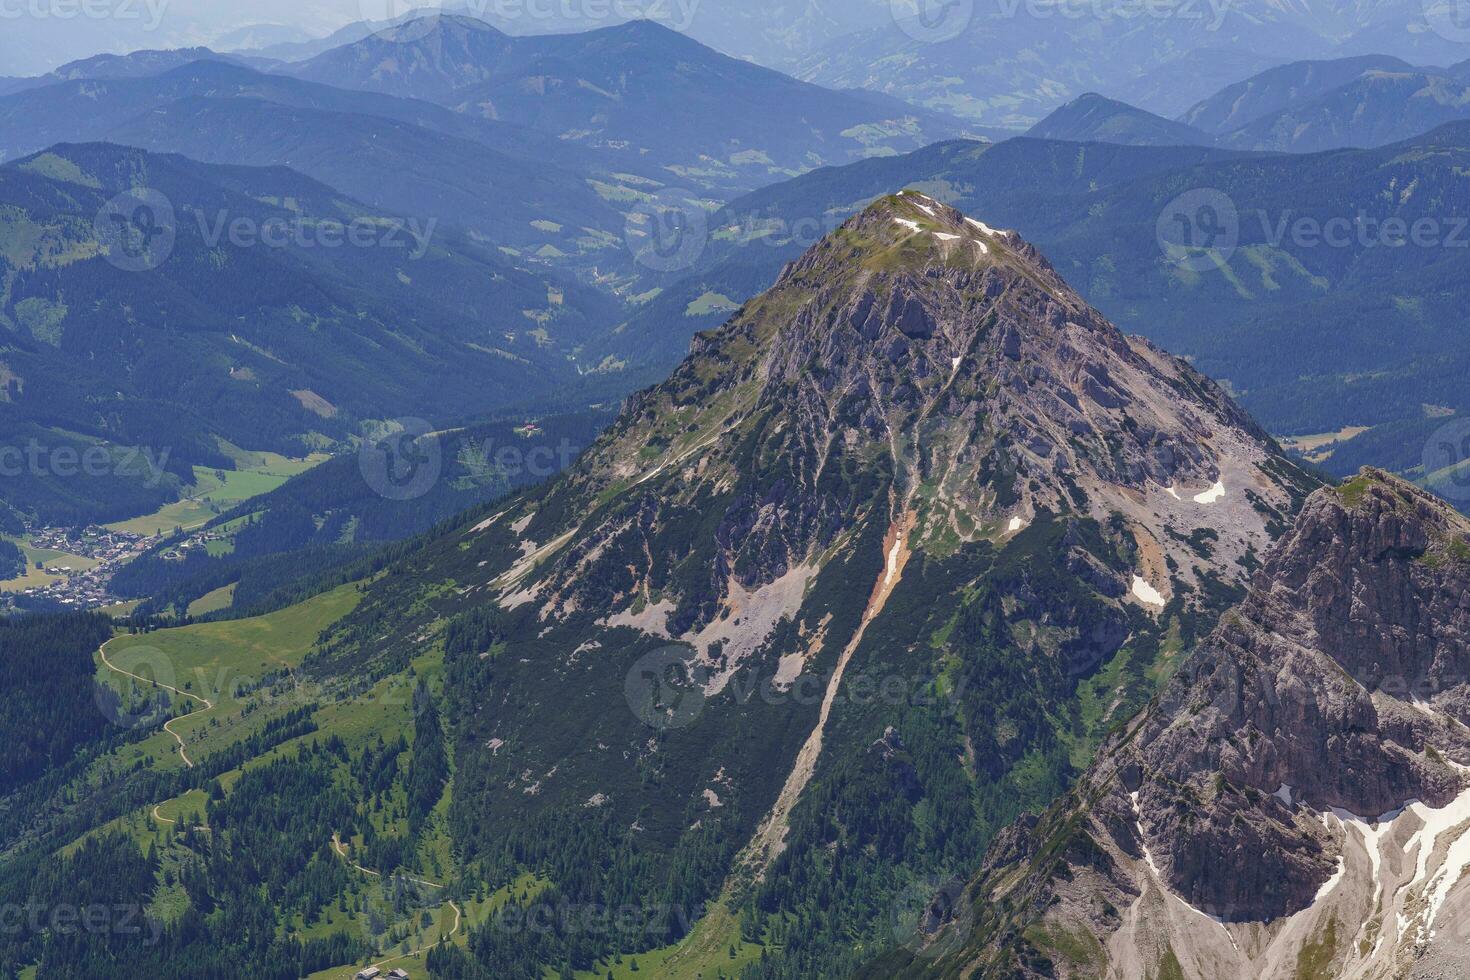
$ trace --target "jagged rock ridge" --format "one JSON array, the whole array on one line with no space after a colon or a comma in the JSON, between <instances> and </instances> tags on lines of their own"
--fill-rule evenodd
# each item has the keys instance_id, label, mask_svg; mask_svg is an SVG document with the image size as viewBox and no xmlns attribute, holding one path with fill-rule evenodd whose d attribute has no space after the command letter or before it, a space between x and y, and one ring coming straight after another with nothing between
<instances>
[{"instance_id":1,"label":"jagged rock ridge","mask_svg":"<svg viewBox=\"0 0 1470 980\"><path fill-rule=\"evenodd\" d=\"M1382 472L1367 471L1341 488L1320 490L1253 580L1249 595L1221 624L1159 700L1099 761L1067 803L1007 834L974 888L1009 911L993 918L963 959L983 975L1140 976L1171 968L1184 977L1294 977L1306 961L1324 977L1463 976L1470 925L1470 893L1458 886L1470 859L1470 522L1437 499Z\"/></svg>"}]
</instances>

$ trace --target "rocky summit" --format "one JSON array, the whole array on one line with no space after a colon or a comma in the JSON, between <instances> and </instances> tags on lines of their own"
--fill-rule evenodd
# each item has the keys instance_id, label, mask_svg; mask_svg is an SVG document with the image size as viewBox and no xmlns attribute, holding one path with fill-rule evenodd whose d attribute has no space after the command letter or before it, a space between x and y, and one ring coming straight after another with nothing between
<instances>
[{"instance_id":1,"label":"rocky summit","mask_svg":"<svg viewBox=\"0 0 1470 980\"><path fill-rule=\"evenodd\" d=\"M813 950L790 949L799 969L828 969L834 947L856 967L868 954L819 932L855 920L875 944L892 942L892 926L874 910L970 871L992 836L1026 807L1041 809L1068 785L1109 730L1142 706L1241 586L1314 486L1219 388L1179 359L1120 331L1085 303L1027 241L912 191L879 199L787 267L772 288L704 336L669 380L630 399L616 422L564 477L441 536L373 587L341 635L376 637L372 644L335 643L332 652L398 664L407 646L444 637L459 738L454 814L471 854L485 861L512 842L560 882L551 842L596 840L614 859L603 871L576 870L577 901L605 901L615 894L676 894L704 917L707 903L742 912L751 929L810 929ZM834 847L846 856L848 880L823 900L845 912L828 916L805 882L828 875Z\"/></svg>"},{"instance_id":2,"label":"rocky summit","mask_svg":"<svg viewBox=\"0 0 1470 980\"><path fill-rule=\"evenodd\" d=\"M1231 610L1154 705L1110 745L1070 797L1039 821L1029 820L1004 834L970 896L993 907L979 943L957 956L949 968L999 976L1368 977L1465 975L1468 901L1458 882L1470 859L1470 587L1470 522L1437 499L1397 479L1372 469L1340 487L1318 491L1252 581L1248 596Z\"/></svg>"}]
</instances>

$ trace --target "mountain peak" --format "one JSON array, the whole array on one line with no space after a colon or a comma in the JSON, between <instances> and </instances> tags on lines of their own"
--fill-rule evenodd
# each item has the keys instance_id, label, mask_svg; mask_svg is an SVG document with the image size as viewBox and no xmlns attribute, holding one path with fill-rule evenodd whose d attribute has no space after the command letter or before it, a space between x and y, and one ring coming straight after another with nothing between
<instances>
[{"instance_id":1,"label":"mountain peak","mask_svg":"<svg viewBox=\"0 0 1470 980\"><path fill-rule=\"evenodd\" d=\"M1068 303L1081 302L1061 281L1044 257L1014 231L994 228L983 221L967 215L915 189L879 198L789 266L784 277L810 277L815 274L830 275L841 281L900 277L906 274L935 278L946 272L963 274L1000 266L1026 270L1034 279Z\"/></svg>"}]
</instances>

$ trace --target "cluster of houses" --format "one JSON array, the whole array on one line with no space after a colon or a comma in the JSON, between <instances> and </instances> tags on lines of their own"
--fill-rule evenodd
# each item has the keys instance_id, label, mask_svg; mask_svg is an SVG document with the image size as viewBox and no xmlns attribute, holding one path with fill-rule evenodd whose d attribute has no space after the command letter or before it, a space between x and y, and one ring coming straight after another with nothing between
<instances>
[{"instance_id":1,"label":"cluster of houses","mask_svg":"<svg viewBox=\"0 0 1470 980\"><path fill-rule=\"evenodd\" d=\"M190 535L161 554L161 559L173 561L183 561L187 556L189 551L200 548L207 548L211 542L222 542L230 540L231 535L215 530L197 532Z\"/></svg>"},{"instance_id":2,"label":"cluster of houses","mask_svg":"<svg viewBox=\"0 0 1470 980\"><path fill-rule=\"evenodd\" d=\"M409 980L410 976L406 971L396 968L385 974L377 966L370 966L358 972L353 980Z\"/></svg>"},{"instance_id":3,"label":"cluster of houses","mask_svg":"<svg viewBox=\"0 0 1470 980\"><path fill-rule=\"evenodd\" d=\"M82 529L49 527L30 532L28 537L31 548L64 553L38 569L29 565L16 591L27 596L48 599L70 608L85 609L110 605L118 601L108 590L112 577L120 567L145 552L157 540L93 525ZM82 562L71 563L66 555L76 556L94 567L81 569ZM24 580L33 577L37 579L36 586L24 587Z\"/></svg>"}]
</instances>

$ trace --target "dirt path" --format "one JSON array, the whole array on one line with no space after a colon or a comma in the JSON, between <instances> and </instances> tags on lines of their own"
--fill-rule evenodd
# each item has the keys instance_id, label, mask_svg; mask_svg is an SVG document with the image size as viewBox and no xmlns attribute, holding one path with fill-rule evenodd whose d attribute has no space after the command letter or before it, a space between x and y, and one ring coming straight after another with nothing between
<instances>
[{"instance_id":1,"label":"dirt path","mask_svg":"<svg viewBox=\"0 0 1470 980\"><path fill-rule=\"evenodd\" d=\"M181 758L188 768L193 768L194 764L187 756L184 740L171 726L181 721L214 707L213 702L152 679L146 678L117 667L108 660L105 648L109 641L98 648L101 661L108 669L146 684L158 687L178 695L201 703L204 707L184 715L171 719L163 725L163 729L176 741Z\"/></svg>"},{"instance_id":2,"label":"dirt path","mask_svg":"<svg viewBox=\"0 0 1470 980\"><path fill-rule=\"evenodd\" d=\"M346 846L341 842L339 833L334 832L330 841L335 853L354 869L366 875L378 878L382 877L380 872L364 867L354 862L349 858ZM381 969L387 964L414 957L433 948L435 943L371 964ZM454 923L450 931L441 938L446 939L458 933L462 923L462 911L452 899L447 899L445 903L454 911L455 917ZM403 874L405 880L432 887L439 888L447 887L442 884Z\"/></svg>"},{"instance_id":3,"label":"dirt path","mask_svg":"<svg viewBox=\"0 0 1470 980\"><path fill-rule=\"evenodd\" d=\"M885 566L873 590L858 628L840 656L825 693L817 723L801 750L776 802L743 854L740 863L761 877L784 849L790 814L812 776L823 746L825 728L847 667L864 636L867 627L882 611L898 582L909 557L908 538L916 519L914 512L906 511L890 528L884 540Z\"/></svg>"}]
</instances>

